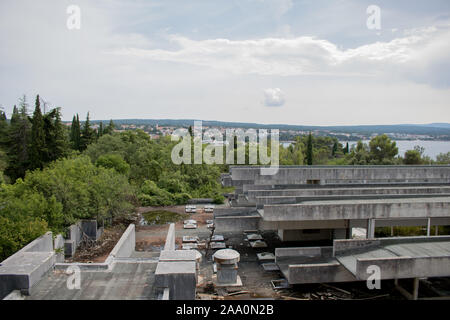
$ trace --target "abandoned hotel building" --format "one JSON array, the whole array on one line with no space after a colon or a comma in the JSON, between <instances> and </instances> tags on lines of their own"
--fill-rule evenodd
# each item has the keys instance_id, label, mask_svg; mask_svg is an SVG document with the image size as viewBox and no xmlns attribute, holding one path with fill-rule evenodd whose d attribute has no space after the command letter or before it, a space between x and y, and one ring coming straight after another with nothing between
<instances>
[{"instance_id":1,"label":"abandoned hotel building","mask_svg":"<svg viewBox=\"0 0 450 320\"><path fill-rule=\"evenodd\" d=\"M450 236L439 235L437 226L450 226L450 166L431 166L281 166L274 175L264 175L260 166L230 166L230 172L221 176L223 186L235 186L235 192L229 196L229 205L217 206L213 214L215 235L234 233L245 234L251 246L264 248L266 244L261 234L269 230L277 235L279 246L264 254L273 257L273 263L289 285L322 283L365 281L371 274L367 272L369 265L379 266L381 279L392 279L396 283L401 279L414 279L412 292L403 291L410 299L418 299L419 278L450 277ZM37 239L0 264L0 298L53 299L195 299L201 263L214 271L214 283L219 286L245 285L239 275L240 252L237 247L221 245L208 260L199 250L183 250L176 244L175 225L170 224L164 246L159 252L139 252L135 250L135 226L131 224L103 263L67 263L58 248L64 248L66 256L73 254L80 236L77 230L82 230L93 238L97 238L100 232L94 222L81 221L77 228L72 228L67 239L49 233ZM427 235L408 237L375 237L375 227L423 226ZM77 266L81 271L85 290L69 290L66 286L67 275L63 273L71 266Z\"/></svg>"}]
</instances>

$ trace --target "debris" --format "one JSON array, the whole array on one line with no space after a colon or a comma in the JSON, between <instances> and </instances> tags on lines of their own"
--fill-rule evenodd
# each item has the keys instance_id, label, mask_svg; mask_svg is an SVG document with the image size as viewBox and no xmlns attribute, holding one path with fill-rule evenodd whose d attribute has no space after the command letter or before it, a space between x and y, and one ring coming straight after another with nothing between
<instances>
[{"instance_id":1,"label":"debris","mask_svg":"<svg viewBox=\"0 0 450 320\"><path fill-rule=\"evenodd\" d=\"M227 296L233 296L243 294L247 294L251 292L247 291L238 291L236 292L232 292L227 294Z\"/></svg>"},{"instance_id":2,"label":"debris","mask_svg":"<svg viewBox=\"0 0 450 320\"><path fill-rule=\"evenodd\" d=\"M267 247L267 243L265 241L259 240L255 240L257 241L251 241L250 244L252 248L265 248Z\"/></svg>"},{"instance_id":3,"label":"debris","mask_svg":"<svg viewBox=\"0 0 450 320\"><path fill-rule=\"evenodd\" d=\"M322 286L333 289L339 291L348 295L352 295L351 294L350 292L340 288L327 284L324 284L323 282Z\"/></svg>"},{"instance_id":4,"label":"debris","mask_svg":"<svg viewBox=\"0 0 450 320\"><path fill-rule=\"evenodd\" d=\"M288 296L282 296L280 297L286 300L309 300L311 299L305 298L299 298Z\"/></svg>"}]
</instances>

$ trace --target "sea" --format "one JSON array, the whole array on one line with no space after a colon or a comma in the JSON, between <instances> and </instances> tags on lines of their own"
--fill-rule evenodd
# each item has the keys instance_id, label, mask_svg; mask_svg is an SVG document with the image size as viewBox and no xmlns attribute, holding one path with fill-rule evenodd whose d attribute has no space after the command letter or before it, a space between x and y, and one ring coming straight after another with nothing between
<instances>
[{"instance_id":1,"label":"sea","mask_svg":"<svg viewBox=\"0 0 450 320\"><path fill-rule=\"evenodd\" d=\"M437 155L441 153L445 153L450 152L450 141L440 141L418 140L394 140L399 150L399 155L404 156L404 153L408 150L412 150L416 145L420 146L424 148L424 154L435 160ZM281 141L281 143L286 149L289 145L293 143L292 141ZM349 141L349 146L355 145L358 143L355 141ZM345 146L348 141L340 141L341 144ZM363 140L364 143L368 144L370 140Z\"/></svg>"}]
</instances>

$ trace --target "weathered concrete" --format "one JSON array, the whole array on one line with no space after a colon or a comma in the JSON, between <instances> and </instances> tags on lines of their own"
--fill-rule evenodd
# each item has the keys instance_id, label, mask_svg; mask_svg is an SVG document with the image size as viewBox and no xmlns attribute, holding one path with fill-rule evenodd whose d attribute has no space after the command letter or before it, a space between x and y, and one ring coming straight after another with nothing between
<instances>
[{"instance_id":1,"label":"weathered concrete","mask_svg":"<svg viewBox=\"0 0 450 320\"><path fill-rule=\"evenodd\" d=\"M321 183L352 182L366 183L367 180L382 182L394 182L398 181L407 182L435 182L450 183L450 166L280 166L277 174L273 175L261 175L261 167L255 166L231 166L230 169L232 180L251 180L258 184L292 184L305 183L308 181L320 181Z\"/></svg>"},{"instance_id":2,"label":"weathered concrete","mask_svg":"<svg viewBox=\"0 0 450 320\"><path fill-rule=\"evenodd\" d=\"M331 282L342 282L355 281L355 277L339 263L336 259L332 257L332 247L294 247L290 248L275 248L275 261L283 274L290 284L322 283Z\"/></svg>"},{"instance_id":3,"label":"weathered concrete","mask_svg":"<svg viewBox=\"0 0 450 320\"><path fill-rule=\"evenodd\" d=\"M169 226L168 232L165 243L164 248L164 250L175 250L175 224L173 223L172 222Z\"/></svg>"},{"instance_id":4,"label":"weathered concrete","mask_svg":"<svg viewBox=\"0 0 450 320\"><path fill-rule=\"evenodd\" d=\"M20 290L25 294L30 294L32 288L42 277L54 265L56 258L53 246L52 232L47 232L47 233L31 242L20 250L0 263L0 299L2 299L12 291L15 290Z\"/></svg>"},{"instance_id":5,"label":"weathered concrete","mask_svg":"<svg viewBox=\"0 0 450 320\"><path fill-rule=\"evenodd\" d=\"M137 262L133 263L123 263L117 262L111 270L81 270L81 290L75 289L70 290L67 286L68 275L64 272L49 272L35 287L31 295L25 298L28 300L148 300L155 299L154 280L154 273L156 269L156 263Z\"/></svg>"},{"instance_id":6,"label":"weathered concrete","mask_svg":"<svg viewBox=\"0 0 450 320\"><path fill-rule=\"evenodd\" d=\"M332 239L333 229L327 229L323 228L317 229L304 229L284 230L282 229L278 230L278 235L281 240L286 242L291 241L311 241L328 239Z\"/></svg>"},{"instance_id":7,"label":"weathered concrete","mask_svg":"<svg viewBox=\"0 0 450 320\"><path fill-rule=\"evenodd\" d=\"M233 216L241 216L256 215L257 213L256 209L253 207L231 207L227 208L216 208L214 211L214 217Z\"/></svg>"},{"instance_id":8,"label":"weathered concrete","mask_svg":"<svg viewBox=\"0 0 450 320\"><path fill-rule=\"evenodd\" d=\"M368 267L374 265L379 266L381 279L391 279L450 276L450 237L445 236L443 237L422 237L390 238L370 240L348 240L342 241L336 240L334 244L334 253L337 260L359 280L365 280L371 275L368 271Z\"/></svg>"},{"instance_id":9,"label":"weathered concrete","mask_svg":"<svg viewBox=\"0 0 450 320\"><path fill-rule=\"evenodd\" d=\"M277 198L289 197L296 198L300 200L306 200L309 198L318 200L323 199L319 196L347 196L370 195L407 195L411 194L415 195L426 194L450 194L450 186L443 185L437 186L422 186L418 187L402 186L386 186L380 187L376 185L368 187L367 184L365 187L353 188L346 187L320 188L273 190L250 190L247 194L249 199L266 198L272 201L272 197Z\"/></svg>"},{"instance_id":10,"label":"weathered concrete","mask_svg":"<svg viewBox=\"0 0 450 320\"><path fill-rule=\"evenodd\" d=\"M196 262L189 262L181 261L179 262L159 262L155 272L155 287L160 288L169 288L169 300L195 300L197 277L196 270Z\"/></svg>"},{"instance_id":11,"label":"weathered concrete","mask_svg":"<svg viewBox=\"0 0 450 320\"><path fill-rule=\"evenodd\" d=\"M323 196L299 196L295 197L293 196L271 197L256 197L255 204L258 209L264 208L264 205L277 204L296 204L305 202L310 201L320 201L343 200L375 200L380 199L384 200L395 199L405 199L426 198L449 197L450 193L436 193L432 194L405 194L363 195L345 195Z\"/></svg>"},{"instance_id":12,"label":"weathered concrete","mask_svg":"<svg viewBox=\"0 0 450 320\"><path fill-rule=\"evenodd\" d=\"M67 232L67 237L65 240L65 244L64 249L66 257L70 257L74 254L82 239L83 233L91 239L96 240L103 234L103 228L97 228L97 220L81 220L74 224L68 227Z\"/></svg>"},{"instance_id":13,"label":"weathered concrete","mask_svg":"<svg viewBox=\"0 0 450 320\"><path fill-rule=\"evenodd\" d=\"M115 258L119 258L130 257L135 250L135 226L134 224L130 224L121 237L114 248L111 252L109 256Z\"/></svg>"},{"instance_id":14,"label":"weathered concrete","mask_svg":"<svg viewBox=\"0 0 450 320\"><path fill-rule=\"evenodd\" d=\"M373 219L431 217L447 217L450 210L450 197L438 198L402 199L376 200L361 200L321 201L313 201L290 205L268 205L264 206L263 216L265 221L281 221L285 220L289 221L302 220L319 220L360 219Z\"/></svg>"},{"instance_id":15,"label":"weathered concrete","mask_svg":"<svg viewBox=\"0 0 450 320\"><path fill-rule=\"evenodd\" d=\"M219 232L244 231L247 230L255 230L259 229L259 224L261 217L257 215L253 215L251 216L228 216L216 217L214 220L215 230Z\"/></svg>"},{"instance_id":16,"label":"weathered concrete","mask_svg":"<svg viewBox=\"0 0 450 320\"><path fill-rule=\"evenodd\" d=\"M237 251L230 249L223 249L218 251L213 255L213 259L217 266L217 282L220 284L236 284L238 276L238 263L240 259L240 255Z\"/></svg>"},{"instance_id":17,"label":"weathered concrete","mask_svg":"<svg viewBox=\"0 0 450 320\"><path fill-rule=\"evenodd\" d=\"M55 253L56 257L55 258L57 263L60 262L64 262L65 258L64 250L65 246L65 241L62 235L60 234L55 237L53 246Z\"/></svg>"}]
</instances>

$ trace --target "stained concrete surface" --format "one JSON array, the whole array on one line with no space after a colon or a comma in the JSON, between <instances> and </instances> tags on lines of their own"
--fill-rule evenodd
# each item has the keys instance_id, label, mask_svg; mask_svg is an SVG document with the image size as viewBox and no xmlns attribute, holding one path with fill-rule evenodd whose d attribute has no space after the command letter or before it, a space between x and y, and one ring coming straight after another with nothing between
<instances>
[{"instance_id":1,"label":"stained concrete surface","mask_svg":"<svg viewBox=\"0 0 450 320\"><path fill-rule=\"evenodd\" d=\"M111 272L81 272L81 289L68 290L67 285L68 275L62 272L50 272L39 282L33 290L32 294L25 299L30 300L131 300L142 300L155 299L155 292L153 286L156 267L157 263L116 263Z\"/></svg>"}]
</instances>

